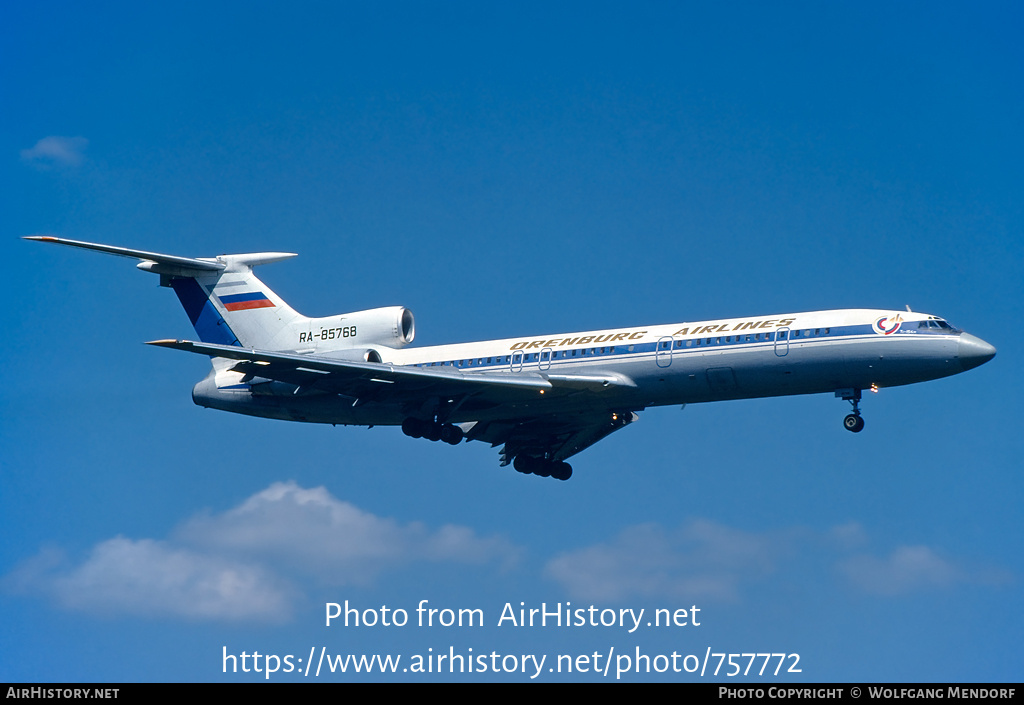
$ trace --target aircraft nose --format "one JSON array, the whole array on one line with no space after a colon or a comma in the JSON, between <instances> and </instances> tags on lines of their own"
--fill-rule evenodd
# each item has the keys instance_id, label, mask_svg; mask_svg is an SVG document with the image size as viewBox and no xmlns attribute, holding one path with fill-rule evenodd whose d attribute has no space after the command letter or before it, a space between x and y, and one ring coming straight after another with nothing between
<instances>
[{"instance_id":1,"label":"aircraft nose","mask_svg":"<svg viewBox=\"0 0 1024 705\"><path fill-rule=\"evenodd\" d=\"M959 338L958 347L958 353L960 364L965 371L979 366L992 359L996 354L996 348L990 344L975 336L966 333L962 333Z\"/></svg>"}]
</instances>

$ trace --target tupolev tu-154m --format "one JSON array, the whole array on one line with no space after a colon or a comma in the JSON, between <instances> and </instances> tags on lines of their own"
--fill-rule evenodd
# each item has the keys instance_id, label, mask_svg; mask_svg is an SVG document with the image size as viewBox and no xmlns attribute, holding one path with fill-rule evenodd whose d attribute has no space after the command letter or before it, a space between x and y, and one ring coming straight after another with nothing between
<instances>
[{"instance_id":1,"label":"tupolev tu-154m","mask_svg":"<svg viewBox=\"0 0 1024 705\"><path fill-rule=\"evenodd\" d=\"M569 458L638 419L637 412L653 406L830 392L853 405L843 422L848 431L859 432L865 427L859 405L863 391L939 379L977 367L995 357L995 347L936 316L909 311L846 309L526 337L417 348L406 347L415 339L414 317L406 307L394 306L312 319L298 314L253 274L253 267L296 256L273 252L190 258L44 236L26 238L139 259L138 269L160 275L160 285L174 289L200 340L157 340L152 345L210 356L213 370L192 389L196 405L265 418L331 424L400 426L406 435L455 445L466 439L501 445L500 462L524 473L567 480L572 474Z\"/></svg>"}]
</instances>

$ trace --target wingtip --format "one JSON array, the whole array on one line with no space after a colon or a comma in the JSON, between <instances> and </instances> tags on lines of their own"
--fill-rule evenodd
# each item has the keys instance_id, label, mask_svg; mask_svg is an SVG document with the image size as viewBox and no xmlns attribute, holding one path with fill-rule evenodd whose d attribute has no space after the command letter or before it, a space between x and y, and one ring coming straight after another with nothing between
<instances>
[{"instance_id":1,"label":"wingtip","mask_svg":"<svg viewBox=\"0 0 1024 705\"><path fill-rule=\"evenodd\" d=\"M23 236L22 240L23 239L37 241L48 241L55 242L59 240L59 239L53 236L46 236L34 235L32 236Z\"/></svg>"}]
</instances>

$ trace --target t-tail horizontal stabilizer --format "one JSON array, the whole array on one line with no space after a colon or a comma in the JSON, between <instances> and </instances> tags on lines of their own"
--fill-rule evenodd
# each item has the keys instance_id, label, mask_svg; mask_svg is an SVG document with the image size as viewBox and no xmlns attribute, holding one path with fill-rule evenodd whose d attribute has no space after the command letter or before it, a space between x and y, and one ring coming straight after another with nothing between
<instances>
[{"instance_id":1,"label":"t-tail horizontal stabilizer","mask_svg":"<svg viewBox=\"0 0 1024 705\"><path fill-rule=\"evenodd\" d=\"M311 320L298 314L253 274L252 267L295 257L293 253L270 252L220 255L214 258L192 258L46 236L30 236L25 239L52 243L140 260L138 269L160 275L160 285L174 289L201 341L212 343L247 346L273 350L294 348L300 332L308 332Z\"/></svg>"},{"instance_id":2,"label":"t-tail horizontal stabilizer","mask_svg":"<svg viewBox=\"0 0 1024 705\"><path fill-rule=\"evenodd\" d=\"M231 255L221 255L215 258L191 258L120 247L47 236L27 236L23 239L59 244L142 260L138 268L159 273L178 273L165 271L169 268L207 272L229 271L235 266L249 267L271 263L298 256L294 253L268 252ZM158 267L146 266L147 262L162 266Z\"/></svg>"}]
</instances>

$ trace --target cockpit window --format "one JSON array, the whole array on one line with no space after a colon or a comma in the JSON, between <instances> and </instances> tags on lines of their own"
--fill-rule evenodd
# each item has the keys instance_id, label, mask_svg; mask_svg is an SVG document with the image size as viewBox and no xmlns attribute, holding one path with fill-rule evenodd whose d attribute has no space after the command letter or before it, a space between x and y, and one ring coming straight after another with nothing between
<instances>
[{"instance_id":1,"label":"cockpit window","mask_svg":"<svg viewBox=\"0 0 1024 705\"><path fill-rule=\"evenodd\" d=\"M918 322L918 330L929 330L950 332L954 333L959 331L943 319L934 318Z\"/></svg>"}]
</instances>

